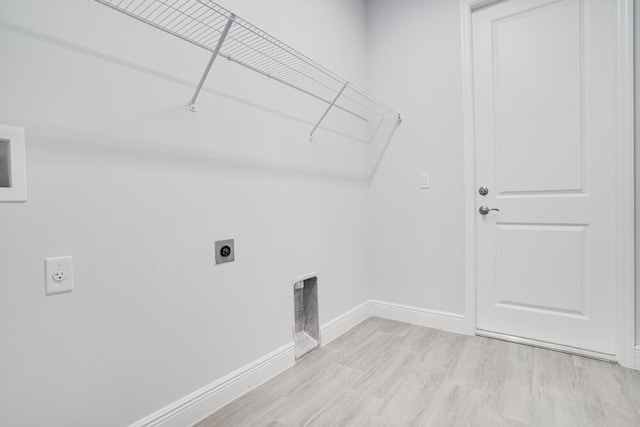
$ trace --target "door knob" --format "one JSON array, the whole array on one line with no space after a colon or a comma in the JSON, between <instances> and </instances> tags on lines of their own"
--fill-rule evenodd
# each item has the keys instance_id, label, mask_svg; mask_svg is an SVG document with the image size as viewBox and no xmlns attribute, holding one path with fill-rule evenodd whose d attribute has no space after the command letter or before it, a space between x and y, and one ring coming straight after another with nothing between
<instances>
[{"instance_id":1,"label":"door knob","mask_svg":"<svg viewBox=\"0 0 640 427\"><path fill-rule=\"evenodd\" d=\"M491 211L499 211L499 209L495 208L490 208L484 205L479 208L479 213L482 215L486 215Z\"/></svg>"}]
</instances>

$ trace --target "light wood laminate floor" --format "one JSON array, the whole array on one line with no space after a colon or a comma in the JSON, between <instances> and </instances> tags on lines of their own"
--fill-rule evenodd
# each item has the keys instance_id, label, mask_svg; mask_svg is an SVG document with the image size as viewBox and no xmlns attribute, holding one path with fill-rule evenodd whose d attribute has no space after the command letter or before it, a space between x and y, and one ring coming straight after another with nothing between
<instances>
[{"instance_id":1,"label":"light wood laminate floor","mask_svg":"<svg viewBox=\"0 0 640 427\"><path fill-rule=\"evenodd\" d=\"M542 349L480 337L460 335L372 317L326 346L300 360L294 366L226 406L199 423L197 427L224 426L395 426L640 426L640 371L629 370L614 364Z\"/></svg>"}]
</instances>

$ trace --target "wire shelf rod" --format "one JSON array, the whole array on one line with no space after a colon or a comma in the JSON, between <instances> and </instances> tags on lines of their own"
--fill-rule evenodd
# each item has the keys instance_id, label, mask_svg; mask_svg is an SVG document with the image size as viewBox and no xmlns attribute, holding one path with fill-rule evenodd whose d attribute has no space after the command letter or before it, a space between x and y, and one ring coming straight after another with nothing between
<instances>
[{"instance_id":1,"label":"wire shelf rod","mask_svg":"<svg viewBox=\"0 0 640 427\"><path fill-rule=\"evenodd\" d=\"M264 54L259 51L249 53L245 52L237 55L233 55L233 51L232 49L230 56L232 56L239 60L239 62L248 63L256 57ZM280 78L289 77L294 73L298 73L300 71L292 69L287 72L278 74ZM356 103L364 108L369 108L362 103L358 101L347 95L342 95L346 98ZM253 66L258 66L262 65L270 60L270 57L264 57L258 63L254 63ZM278 65L276 64L272 64L264 67L271 67L269 68L264 68L266 73L273 74L269 71Z\"/></svg>"},{"instance_id":2,"label":"wire shelf rod","mask_svg":"<svg viewBox=\"0 0 640 427\"><path fill-rule=\"evenodd\" d=\"M309 58L305 55L287 45L264 32L246 21L242 20L238 23L249 31L251 31L271 43L279 47L288 53L292 55L301 61L310 65L315 69L344 84L347 81L328 69Z\"/></svg>"},{"instance_id":3,"label":"wire shelf rod","mask_svg":"<svg viewBox=\"0 0 640 427\"><path fill-rule=\"evenodd\" d=\"M270 55L275 57L282 61L289 61L289 64L291 64L290 59L285 52L263 39L258 43L256 45L258 49L267 49ZM313 72L314 68L310 64L306 63L302 63L302 67L298 64L299 68ZM250 33L249 39L244 42L248 44L257 38L261 37L254 33ZM330 76L322 75L322 80L329 79Z\"/></svg>"},{"instance_id":4,"label":"wire shelf rod","mask_svg":"<svg viewBox=\"0 0 640 427\"><path fill-rule=\"evenodd\" d=\"M320 100L330 105L332 101L326 99L318 96L298 86L265 71L254 67L233 57L226 57L229 60L264 75L265 76L287 85L295 89L299 90ZM348 99L377 115L377 116L384 117L384 115L377 111L357 101L346 95L341 95L346 99ZM369 119L346 108L336 104L335 107L356 117L365 121L369 121ZM226 56L221 54L224 57Z\"/></svg>"},{"instance_id":5,"label":"wire shelf rod","mask_svg":"<svg viewBox=\"0 0 640 427\"><path fill-rule=\"evenodd\" d=\"M265 60L269 60L270 59L275 62L281 65L295 73L304 75L301 71L296 69L281 62L265 53L253 48L254 47L247 46L253 50L257 53L263 55ZM320 81L313 77L306 75L307 78L312 81L331 90L334 90L330 86ZM270 72L265 70L266 73L270 75L274 75L277 73ZM260 68L261 63L257 65L253 65L257 68ZM229 39L236 40L232 35ZM228 57L231 58L231 56Z\"/></svg>"},{"instance_id":6,"label":"wire shelf rod","mask_svg":"<svg viewBox=\"0 0 640 427\"><path fill-rule=\"evenodd\" d=\"M301 73L301 71L297 70L291 66L286 64L247 44L238 39L233 34L226 36L231 40L238 42L247 48L265 56L265 59L270 59L281 64L282 65L289 68L294 72ZM179 0L170 5L165 2L167 1L157 0L175 11L180 15L186 15L186 13L174 7L174 6ZM192 17L190 18L199 22L203 25L209 27L214 30L219 32L220 31L209 24L196 18ZM306 77L318 83L326 86L332 90L335 90L324 83L323 83L313 77L308 76ZM245 25L244 27L255 34L267 40L263 35ZM159 24L163 24L165 20L169 18L174 14L168 14ZM178 17L174 17L168 24L174 21ZM173 34L173 29L169 28L169 29ZM269 72L268 72L268 74L274 74Z\"/></svg>"},{"instance_id":7,"label":"wire shelf rod","mask_svg":"<svg viewBox=\"0 0 640 427\"><path fill-rule=\"evenodd\" d=\"M385 104L358 87L353 85L350 85L350 87L360 94L363 97L376 104L396 116L400 116L400 113Z\"/></svg>"},{"instance_id":8,"label":"wire shelf rod","mask_svg":"<svg viewBox=\"0 0 640 427\"><path fill-rule=\"evenodd\" d=\"M282 80L277 77L266 74L263 70L256 69L249 65L238 61L232 58L226 58L229 60L237 64L247 68L253 71L261 74L271 79L278 81L278 82L291 87L325 103L329 105L332 101L325 99L318 95L308 91L289 82ZM336 105L335 107L351 115L364 121L370 121L367 118L343 107ZM225 55L220 54L221 57Z\"/></svg>"},{"instance_id":9,"label":"wire shelf rod","mask_svg":"<svg viewBox=\"0 0 640 427\"><path fill-rule=\"evenodd\" d=\"M183 11L176 8L175 6L179 1L175 1L169 5L166 1L161 0L157 0L166 6L171 9L179 15L187 16L187 13ZM254 30L253 26L243 25L244 28L267 41L271 41L258 31ZM175 16L170 22L165 22L175 14L170 13L160 20L160 25L167 25L171 23L177 19L177 16ZM217 32L221 31L201 20L196 17L191 17L192 20L197 21L201 24L210 28ZM172 33L175 32L175 28L168 28ZM198 1L199 6L203 6L202 2ZM186 2L181 2L182 5L186 4L188 1ZM233 35L231 39L236 39Z\"/></svg>"},{"instance_id":10,"label":"wire shelf rod","mask_svg":"<svg viewBox=\"0 0 640 427\"><path fill-rule=\"evenodd\" d=\"M231 35L230 39L236 42L254 52L264 56L263 60L264 59L268 60L272 60L274 63L279 64L292 71L296 73L303 74L303 72L284 62L279 60L271 55L271 54L256 48L247 44L235 37L235 35ZM308 76L306 77L310 79L319 84L326 85L326 84L320 81L314 77Z\"/></svg>"},{"instance_id":11,"label":"wire shelf rod","mask_svg":"<svg viewBox=\"0 0 640 427\"><path fill-rule=\"evenodd\" d=\"M217 55L306 94L327 104L330 108L335 108L367 121L378 120L368 116L387 117L391 114L398 117L398 112L354 85L350 84L345 88L347 81L332 71L316 62L300 52L247 21L232 14L229 10L210 0L95 0L100 3L206 50L214 54L219 44ZM224 37L223 30L228 20L233 17L233 23Z\"/></svg>"}]
</instances>

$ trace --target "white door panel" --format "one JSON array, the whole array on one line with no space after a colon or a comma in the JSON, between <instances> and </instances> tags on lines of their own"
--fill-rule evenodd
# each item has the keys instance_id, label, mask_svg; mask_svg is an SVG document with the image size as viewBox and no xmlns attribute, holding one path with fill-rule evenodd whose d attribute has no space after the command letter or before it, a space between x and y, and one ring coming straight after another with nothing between
<instances>
[{"instance_id":1,"label":"white door panel","mask_svg":"<svg viewBox=\"0 0 640 427\"><path fill-rule=\"evenodd\" d=\"M522 309L544 310L552 314L561 313L585 317L585 284L584 280L586 231L585 225L523 224L503 224L497 223L496 250L497 259L496 296L497 304L506 305ZM535 255L535 264L523 247L533 248L540 247L546 249Z\"/></svg>"},{"instance_id":2,"label":"white door panel","mask_svg":"<svg viewBox=\"0 0 640 427\"><path fill-rule=\"evenodd\" d=\"M581 60L579 12L579 0L557 3L500 18L492 23L494 58L494 102L496 126L497 157L497 188L500 192L563 191L582 191L582 158L580 80ZM540 165L544 165L544 174L540 173Z\"/></svg>"},{"instance_id":3,"label":"white door panel","mask_svg":"<svg viewBox=\"0 0 640 427\"><path fill-rule=\"evenodd\" d=\"M477 329L611 355L615 354L615 302L614 215L616 179L615 150L615 0L506 0L473 12L474 109L476 152L476 185L489 187L489 195L477 195L477 204L501 210L477 217Z\"/></svg>"}]
</instances>

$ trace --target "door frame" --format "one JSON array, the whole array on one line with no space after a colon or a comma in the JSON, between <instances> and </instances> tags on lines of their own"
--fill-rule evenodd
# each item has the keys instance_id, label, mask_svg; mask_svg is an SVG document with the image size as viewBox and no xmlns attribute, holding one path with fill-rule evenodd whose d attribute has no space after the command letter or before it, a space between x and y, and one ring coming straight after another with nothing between
<instances>
[{"instance_id":1,"label":"door frame","mask_svg":"<svg viewBox=\"0 0 640 427\"><path fill-rule=\"evenodd\" d=\"M617 360L624 367L640 369L640 366L634 366L635 346L635 300L634 205L634 70L633 29L633 0L616 0L617 12L617 97L618 106L617 131L619 150L617 161L618 171L617 179L616 228L617 263L616 268L616 304ZM463 137L464 142L465 192L465 327L468 334L476 334L477 305L476 294L476 205L474 117L472 42L472 26L471 15L474 10L503 0L460 0L460 14L462 53Z\"/></svg>"}]
</instances>

